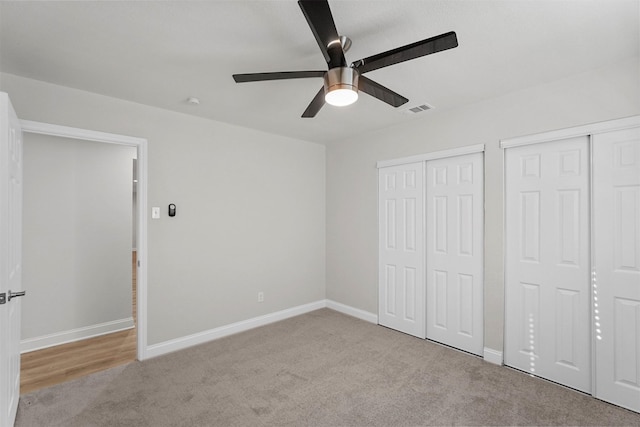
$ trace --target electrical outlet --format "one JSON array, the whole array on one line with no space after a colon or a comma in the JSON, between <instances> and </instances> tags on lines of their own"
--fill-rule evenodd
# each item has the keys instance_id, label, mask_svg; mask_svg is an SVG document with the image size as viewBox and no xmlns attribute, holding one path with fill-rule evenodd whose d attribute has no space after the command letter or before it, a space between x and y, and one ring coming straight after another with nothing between
<instances>
[{"instance_id":1,"label":"electrical outlet","mask_svg":"<svg viewBox=\"0 0 640 427\"><path fill-rule=\"evenodd\" d=\"M258 292L258 302L264 302L264 292Z\"/></svg>"}]
</instances>

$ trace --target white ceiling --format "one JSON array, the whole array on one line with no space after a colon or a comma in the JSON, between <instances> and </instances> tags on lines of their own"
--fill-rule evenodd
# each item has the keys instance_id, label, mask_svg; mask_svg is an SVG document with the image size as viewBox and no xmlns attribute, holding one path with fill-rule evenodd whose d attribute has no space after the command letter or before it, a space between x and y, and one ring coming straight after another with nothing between
<instances>
[{"instance_id":1,"label":"white ceiling","mask_svg":"<svg viewBox=\"0 0 640 427\"><path fill-rule=\"evenodd\" d=\"M640 0L329 0L339 34L350 36L354 44L346 56L349 62L449 31L456 31L460 47L368 73L369 77L411 100L397 110L363 93L356 104L342 108L325 105L314 120L299 118L322 84L322 78L236 84L231 77L233 73L326 69L326 63L295 0L232 1L104 2L6 2L0 2L0 71L314 142L324 143L403 123L430 114L576 74L640 55ZM425 102L437 109L412 116L402 111ZM190 95L201 99L198 108L185 102Z\"/></svg>"}]
</instances>

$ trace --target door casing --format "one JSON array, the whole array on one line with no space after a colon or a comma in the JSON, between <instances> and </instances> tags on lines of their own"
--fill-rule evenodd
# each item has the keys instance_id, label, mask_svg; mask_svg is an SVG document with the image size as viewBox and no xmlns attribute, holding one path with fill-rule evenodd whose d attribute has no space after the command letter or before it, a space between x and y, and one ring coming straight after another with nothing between
<instances>
[{"instance_id":1,"label":"door casing","mask_svg":"<svg viewBox=\"0 0 640 427\"><path fill-rule=\"evenodd\" d=\"M133 147L137 149L137 199L138 207L136 220L137 230L137 351L137 359L141 361L147 359L147 297L148 293L147 282L148 275L147 266L147 215L148 173L148 161L147 140L143 138L122 135L70 127L25 120L20 120L24 132L74 139L82 141L88 141L122 145Z\"/></svg>"}]
</instances>

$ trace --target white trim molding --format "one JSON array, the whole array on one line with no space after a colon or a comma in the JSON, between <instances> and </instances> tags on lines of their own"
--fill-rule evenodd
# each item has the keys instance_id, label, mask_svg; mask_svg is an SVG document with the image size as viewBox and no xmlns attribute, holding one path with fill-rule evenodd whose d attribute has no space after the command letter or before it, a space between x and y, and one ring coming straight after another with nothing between
<instances>
[{"instance_id":1,"label":"white trim molding","mask_svg":"<svg viewBox=\"0 0 640 427\"><path fill-rule=\"evenodd\" d=\"M146 354L147 358L155 357L187 348L221 338L266 325L300 315L323 308L327 305L325 299L315 302L248 319L212 329L148 346Z\"/></svg>"},{"instance_id":2,"label":"white trim molding","mask_svg":"<svg viewBox=\"0 0 640 427\"><path fill-rule=\"evenodd\" d=\"M484 360L487 362L498 365L503 365L503 353L502 351L498 351L487 347L484 347L483 356Z\"/></svg>"},{"instance_id":3,"label":"white trim molding","mask_svg":"<svg viewBox=\"0 0 640 427\"><path fill-rule=\"evenodd\" d=\"M130 146L137 149L137 171L138 175L137 192L137 226L136 247L138 265L137 272L137 359L142 360L146 359L147 343L147 231L148 163L148 154L147 145L148 141L144 138L115 134L33 121L21 120L21 125L24 132L68 138L80 140Z\"/></svg>"},{"instance_id":4,"label":"white trim molding","mask_svg":"<svg viewBox=\"0 0 640 427\"><path fill-rule=\"evenodd\" d=\"M141 361L146 359L147 346L148 302L148 251L147 247L148 219L148 173L149 165L147 140L143 139L136 145L137 149L137 209L136 246L137 274L136 278L137 288L137 359Z\"/></svg>"},{"instance_id":5,"label":"white trim molding","mask_svg":"<svg viewBox=\"0 0 640 427\"><path fill-rule=\"evenodd\" d=\"M626 129L640 126L640 115L625 118L600 122L558 130L506 139L500 141L500 148L504 149L514 147L554 141L587 135L591 135L618 130Z\"/></svg>"},{"instance_id":6,"label":"white trim molding","mask_svg":"<svg viewBox=\"0 0 640 427\"><path fill-rule=\"evenodd\" d=\"M422 154L406 157L388 160L378 161L377 164L377 168L401 165L431 160L457 156L476 153L485 151L485 144L477 144L468 146L445 150Z\"/></svg>"},{"instance_id":7,"label":"white trim molding","mask_svg":"<svg viewBox=\"0 0 640 427\"><path fill-rule=\"evenodd\" d=\"M102 323L60 332L23 340L20 343L21 353L25 353L50 347L82 340L134 328L134 322L132 317L121 319Z\"/></svg>"},{"instance_id":8,"label":"white trim molding","mask_svg":"<svg viewBox=\"0 0 640 427\"><path fill-rule=\"evenodd\" d=\"M326 300L326 307L335 311L366 321L370 323L378 324L378 315L370 312L366 311L353 307L331 300Z\"/></svg>"},{"instance_id":9,"label":"white trim molding","mask_svg":"<svg viewBox=\"0 0 640 427\"><path fill-rule=\"evenodd\" d=\"M302 305L222 326L216 328L182 337L151 345L147 349L146 354L146 358L151 358L177 351L259 327L324 308L328 308L333 310L374 324L378 324L378 315L330 300L320 300L312 303Z\"/></svg>"},{"instance_id":10,"label":"white trim molding","mask_svg":"<svg viewBox=\"0 0 640 427\"><path fill-rule=\"evenodd\" d=\"M23 131L32 133L76 139L98 142L114 143L124 145L136 145L147 139L142 138L96 131L38 122L26 120L20 120Z\"/></svg>"}]
</instances>

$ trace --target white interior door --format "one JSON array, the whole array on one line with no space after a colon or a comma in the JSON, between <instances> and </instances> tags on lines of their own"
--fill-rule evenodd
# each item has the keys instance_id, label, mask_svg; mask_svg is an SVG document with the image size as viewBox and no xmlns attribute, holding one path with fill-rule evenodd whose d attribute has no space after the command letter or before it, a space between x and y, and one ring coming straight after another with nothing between
<instances>
[{"instance_id":1,"label":"white interior door","mask_svg":"<svg viewBox=\"0 0 640 427\"><path fill-rule=\"evenodd\" d=\"M379 169L379 324L425 339L424 253L423 227L424 179L424 162L403 165L387 167Z\"/></svg>"},{"instance_id":2,"label":"white interior door","mask_svg":"<svg viewBox=\"0 0 640 427\"><path fill-rule=\"evenodd\" d=\"M426 168L426 276L427 302L427 338L479 355L483 353L483 171L483 153L476 153L467 155L427 161Z\"/></svg>"},{"instance_id":3,"label":"white interior door","mask_svg":"<svg viewBox=\"0 0 640 427\"><path fill-rule=\"evenodd\" d=\"M505 149L506 176L506 262L505 364L586 392L591 390L590 298L589 207L589 142L585 137Z\"/></svg>"},{"instance_id":4,"label":"white interior door","mask_svg":"<svg viewBox=\"0 0 640 427\"><path fill-rule=\"evenodd\" d=\"M21 274L21 226L22 186L22 133L19 121L12 107L7 94L0 92L0 258L0 374L0 427L9 427L14 425L19 396L20 378L20 312L21 302L20 298L11 298L11 294L22 291Z\"/></svg>"},{"instance_id":5,"label":"white interior door","mask_svg":"<svg viewBox=\"0 0 640 427\"><path fill-rule=\"evenodd\" d=\"M640 128L597 135L593 137L593 154L595 271L593 279L593 300L596 352L596 371L595 396L618 405L640 412Z\"/></svg>"}]
</instances>

